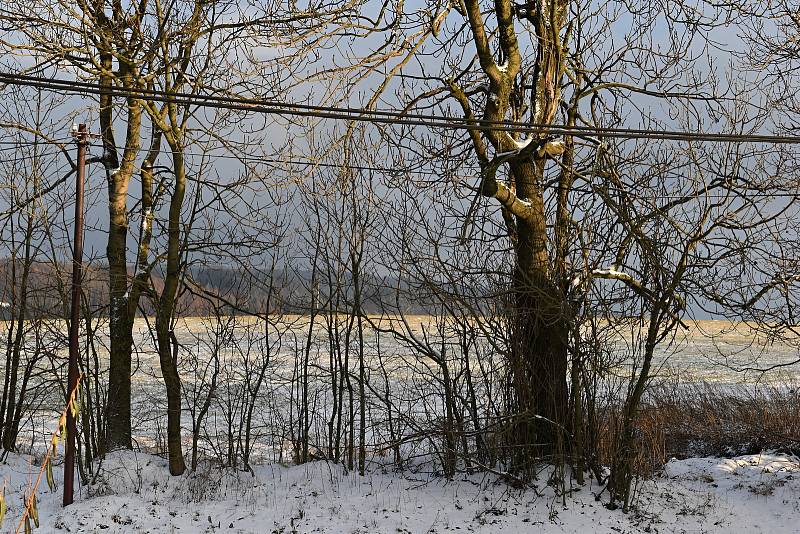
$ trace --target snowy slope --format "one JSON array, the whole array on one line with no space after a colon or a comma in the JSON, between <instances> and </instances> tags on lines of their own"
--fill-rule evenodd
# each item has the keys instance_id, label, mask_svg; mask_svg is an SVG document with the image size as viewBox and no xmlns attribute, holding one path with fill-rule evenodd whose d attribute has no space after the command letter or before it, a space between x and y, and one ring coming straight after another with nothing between
<instances>
[{"instance_id":1,"label":"snowy slope","mask_svg":"<svg viewBox=\"0 0 800 534\"><path fill-rule=\"evenodd\" d=\"M327 532L331 533L520 532L562 533L581 532L618 533L651 532L800 533L800 462L795 458L776 455L746 456L733 459L700 458L670 462L661 478L641 484L637 510L628 514L608 510L593 497L599 488L589 485L566 496L566 507L542 481L538 489L516 490L485 475L462 476L450 483L421 474L381 472L380 468L364 477L343 474L341 467L318 462L296 467L273 466L257 468L255 474L208 468L177 478L169 477L164 459L130 452L112 454L103 465L101 475L92 487L81 489L73 506L61 509L59 488L52 494L44 483L40 491L41 528L35 532L114 532L188 533L215 532L254 533ZM20 514L21 494L38 468L29 465L29 457L12 456L0 468L10 505L2 532L13 531Z\"/></svg>"}]
</instances>

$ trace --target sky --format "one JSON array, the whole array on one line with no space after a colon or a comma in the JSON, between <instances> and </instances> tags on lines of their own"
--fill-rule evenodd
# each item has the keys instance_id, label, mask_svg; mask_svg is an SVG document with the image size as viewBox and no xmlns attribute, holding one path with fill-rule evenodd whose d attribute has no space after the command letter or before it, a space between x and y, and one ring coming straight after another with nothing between
<instances>
[{"instance_id":1,"label":"sky","mask_svg":"<svg viewBox=\"0 0 800 534\"><path fill-rule=\"evenodd\" d=\"M219 129L219 133L229 141L241 141L249 144L247 151L253 154L269 154L284 147L291 138L293 155L311 156L325 144L325 132L332 128L331 123L322 123L321 133L309 139L299 127L287 128L285 120L274 123L259 117L252 116ZM755 74L731 67L732 53L745 51L739 36L745 29L729 27L710 32L709 46L700 43L688 50L698 56L692 72L683 73L687 77L717 77L724 88L731 79L739 77L750 80ZM89 164L87 176L86 256L92 258L102 258L105 250L105 229L108 217L105 205L106 173L98 163ZM693 122L682 124L678 108L668 108L647 96L633 96L625 122L629 126L641 126L647 116L677 126L693 126L705 132L719 126L709 120L704 110ZM64 116L60 125L56 119L53 125L54 135L64 135L73 121L86 121L92 131L97 131L97 105L95 99L88 97L69 97L59 109ZM598 62L605 61L604 54L617 47L642 20L628 13L620 13L612 31L602 43L592 43ZM206 175L222 183L236 179L252 171L225 151L214 149L213 170ZM305 102L324 102L324 88L305 84L290 85L290 89L282 95L287 100ZM307 72L342 64L346 55L341 48L319 48L317 62L305 66ZM357 104L374 90L379 77L373 76L351 87L349 95L339 102L345 104ZM269 204L264 188L285 178L266 168L260 185L246 190L256 203ZM651 41L642 42L656 50L668 43L669 29L664 19L655 19ZM403 72L412 76L421 73L422 64L429 72L437 72L443 61L435 56L425 56L425 63L411 61ZM449 15L439 40L431 38L422 51L434 53L439 42L460 25L460 16L454 12ZM407 78L393 83L377 107L384 108L397 106L396 92ZM50 208L70 207L72 186L59 189L60 198L48 198L48 202L63 202ZM468 44L463 55L453 52L447 53L448 60L455 65L463 65L471 59L472 47ZM129 207L133 209L140 192L139 182L135 177L131 185ZM254 51L259 58L271 58L269 51L281 52L268 46ZM357 50L378 46L377 38L359 42ZM301 211L289 212L288 219L292 225L302 221ZM418 11L423 3L411 2L406 5L406 12ZM118 143L122 137L123 125L119 120L116 125ZM648 79L634 80L624 76L625 80L648 86ZM602 2L591 2L586 9L601 9ZM98 155L99 149L92 146L89 157ZM201 157L192 155L191 162L200 164ZM223 215L214 224L227 225ZM69 78L70 72L59 73L59 78ZM131 219L132 227L139 223L135 217ZM674 39L678 42L685 37L677 34ZM208 199L210 194L204 191L201 198ZM64 159L62 155L53 155L54 162L60 158ZM197 154L203 151L198 148L191 148ZM621 6L621 3L611 2L610 6ZM247 199L238 206L243 206L251 199ZM230 205L235 208L238 204L234 201ZM530 45L525 45L530 55ZM6 196L0 202L7 202Z\"/></svg>"}]
</instances>

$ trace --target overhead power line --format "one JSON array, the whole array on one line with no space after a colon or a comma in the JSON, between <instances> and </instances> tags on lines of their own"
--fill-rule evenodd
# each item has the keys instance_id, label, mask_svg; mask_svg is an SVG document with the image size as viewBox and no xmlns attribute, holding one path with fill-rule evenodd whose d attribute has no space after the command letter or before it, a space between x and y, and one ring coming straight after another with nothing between
<instances>
[{"instance_id":1,"label":"overhead power line","mask_svg":"<svg viewBox=\"0 0 800 534\"><path fill-rule=\"evenodd\" d=\"M391 174L403 173L407 174L424 175L462 179L479 179L481 174L472 174L466 175L453 172L445 172L398 166L387 167L341 163L329 163L306 159L262 157L254 154L241 155L214 154L206 152L184 151L184 155L213 159L219 159L234 160L242 162L253 162L269 166L274 169L282 165L306 167L342 169L359 171L376 172ZM645 197L636 195L631 192L626 192L630 196L640 198L672 200L683 199L692 194L696 194L701 199L714 199L737 198L741 199L768 198L787 198L796 199L800 198L800 190L796 193L778 192L771 192L755 189L738 191L733 194L711 193L698 191L681 195L649 195ZM146 147L141 147L139 151L146 151Z\"/></svg>"},{"instance_id":2,"label":"overhead power line","mask_svg":"<svg viewBox=\"0 0 800 534\"><path fill-rule=\"evenodd\" d=\"M199 158L220 159L238 161L242 163L277 164L297 165L318 168L326 168L354 170L392 174L410 173L422 175L429 175L441 177L455 175L454 170L430 170L419 167L392 166L392 167L343 163L330 163L316 160L291 158L278 158L253 154L239 155L235 153L231 154L216 154L209 152L185 150L180 152L186 156L195 156ZM138 147L137 152L144 152L149 151L149 147ZM462 177L466 178L477 178L479 174ZM94 144L90 147L103 148L98 144ZM168 155L172 151L163 151Z\"/></svg>"},{"instance_id":3,"label":"overhead power line","mask_svg":"<svg viewBox=\"0 0 800 534\"><path fill-rule=\"evenodd\" d=\"M539 134L628 139L673 140L731 143L800 144L800 136L761 134L739 134L595 127L539 124L525 124L450 116L417 114L355 108L311 105L272 100L144 89L105 87L97 83L54 79L9 73L0 73L0 84L24 86L75 94L105 95L208 108L225 109L284 116L322 118L370 123L428 127L455 130L500 131L530 135Z\"/></svg>"}]
</instances>

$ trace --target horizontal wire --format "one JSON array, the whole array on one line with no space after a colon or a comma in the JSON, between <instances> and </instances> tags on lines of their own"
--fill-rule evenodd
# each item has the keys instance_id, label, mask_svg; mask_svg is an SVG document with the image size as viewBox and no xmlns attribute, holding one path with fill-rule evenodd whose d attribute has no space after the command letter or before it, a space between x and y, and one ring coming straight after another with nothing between
<instances>
[{"instance_id":1,"label":"horizontal wire","mask_svg":"<svg viewBox=\"0 0 800 534\"><path fill-rule=\"evenodd\" d=\"M182 151L183 155L189 156L206 157L212 159L222 159L235 160L243 162L255 162L267 164L279 164L283 163L293 165L302 165L318 167L369 171L393 173L411 173L438 176L448 175L449 174L430 170L418 169L407 167L384 167L364 165L340 164L320 162L312 160L286 159L263 157L252 154L247 154L242 156L223 154L214 154L202 152ZM140 147L138 152L145 152L150 149L146 147ZM479 178L479 174L468 176L463 176L463 178ZM92 144L91 147L95 147L102 148L102 145ZM170 149L163 152L168 154L172 152Z\"/></svg>"},{"instance_id":2,"label":"horizontal wire","mask_svg":"<svg viewBox=\"0 0 800 534\"><path fill-rule=\"evenodd\" d=\"M22 146L30 146L36 144L44 146L49 145L53 146L54 141L57 147L57 141L62 141L66 143L70 139L55 139L51 140L47 139L37 138L33 140L26 140L22 139L15 141L0 141L0 145L4 146L8 146L8 148L0 148L0 151L7 151L14 150Z\"/></svg>"},{"instance_id":3,"label":"horizontal wire","mask_svg":"<svg viewBox=\"0 0 800 534\"><path fill-rule=\"evenodd\" d=\"M213 154L209 152L182 151L183 155L202 157L206 157L210 159L225 159L246 162L253 162L272 165L279 164L308 166L354 170L396 173L418 174L436 176L443 178L472 179L480 179L480 174L460 175L453 172L445 173L408 167L385 167L358 165L341 163L327 163L305 159L277 158L263 157L253 154L247 154L240 156L228 154ZM748 192L737 191L734 195L743 198L800 198L800 187L797 193L778 192L770 193L759 190ZM673 195L648 195L647 198L668 199L681 199L687 196ZM715 193L702 195L698 194L698 198L729 198L729 195ZM138 152L148 151L149 147L138 147ZM226 147L215 147L208 150L224 150ZM103 148L98 144L91 144L90 147ZM163 150L168 155L172 150Z\"/></svg>"},{"instance_id":4,"label":"horizontal wire","mask_svg":"<svg viewBox=\"0 0 800 534\"><path fill-rule=\"evenodd\" d=\"M394 112L306 105L263 100L221 97L212 95L196 95L152 90L105 88L97 84L0 73L0 82L72 92L132 97L163 102L182 103L204 107L218 107L284 115L299 115L407 125L419 125L457 129L502 130L500 131L563 133L567 135L592 133L602 136L637 139L690 140L725 142L766 142L790 144L800 143L800 136L784 136L749 134L711 134L707 133L582 127L572 127L545 125L532 125L528 126L504 122L429 115L411 115ZM404 172L439 176L443 173L418 169L347 165L318 162L267 158L250 155L243 157L232 155L201 154L188 152L189 155L257 162L268 164L283 164L328 167L381 172ZM800 194L755 192L750 194L736 193L737 198L797 198ZM681 199L686 196L649 195L648 198ZM730 198L730 195L698 195L698 198ZM437 122L431 123L418 123L428 118ZM12 141L0 141L0 144L20 144ZM443 125L438 121L451 121Z\"/></svg>"},{"instance_id":5,"label":"horizontal wire","mask_svg":"<svg viewBox=\"0 0 800 534\"><path fill-rule=\"evenodd\" d=\"M403 172L411 174L421 174L464 179L478 179L481 175L457 175L398 167L390 168L317 162L308 160L263 158L255 155L240 156L219 154L210 154L191 152L183 152L184 155L190 155L215 159L229 159L245 161L252 161L267 164L278 164L312 166L326 167L353 170L362 170L384 172ZM769 193L762 191L754 191L750 193L738 191L729 195L714 193L710 194L696 193L697 198L715 198L719 199L732 197L745 198L800 198L800 189L797 193L789 193L783 192ZM673 199L682 199L691 195L655 195L639 196L638 198ZM638 196L627 191L627 195Z\"/></svg>"},{"instance_id":6,"label":"horizontal wire","mask_svg":"<svg viewBox=\"0 0 800 534\"><path fill-rule=\"evenodd\" d=\"M368 171L431 175L445 178L470 179L478 179L480 175L457 175L437 172L398 167L392 168L318 162L307 160L290 159L262 158L254 155L250 155L241 157L233 155L199 153L193 152L184 152L185 155L191 155L216 159L230 159L244 161L251 161L277 168L276 165L294 165ZM694 194L698 199L723 199L727 198L740 200L756 198L800 198L800 191L793 193L780 192L772 193L761 191L737 191L729 195L717 193L705 194L701 192ZM687 198L693 195L689 193L685 195L651 195L643 196L627 191L626 195L642 199L652 199L675 200ZM35 156L29 155L0 161L0 163L4 163L29 159L35 159ZM55 151L37 155L38 157L62 154L62 151Z\"/></svg>"},{"instance_id":7,"label":"horizontal wire","mask_svg":"<svg viewBox=\"0 0 800 534\"><path fill-rule=\"evenodd\" d=\"M0 156L0 164L5 164L20 161L31 160L35 160L49 156L57 155L61 155L64 153L60 150L55 150L53 151L45 152L34 154L30 154L14 155L10 157ZM46 146L43 143L42 146Z\"/></svg>"},{"instance_id":8,"label":"horizontal wire","mask_svg":"<svg viewBox=\"0 0 800 534\"><path fill-rule=\"evenodd\" d=\"M214 95L171 92L149 89L108 87L95 83L45 78L8 73L0 73L0 83L32 87L72 93L127 97L150 101L253 112L267 114L311 117L395 125L422 126L455 130L502 131L513 133L609 137L607 138L700 141L730 143L753 143L800 144L800 136L760 134L732 134L622 128L611 128L541 124L523 124L448 116L415 114L354 108L310 105L260 99L223 97Z\"/></svg>"}]
</instances>

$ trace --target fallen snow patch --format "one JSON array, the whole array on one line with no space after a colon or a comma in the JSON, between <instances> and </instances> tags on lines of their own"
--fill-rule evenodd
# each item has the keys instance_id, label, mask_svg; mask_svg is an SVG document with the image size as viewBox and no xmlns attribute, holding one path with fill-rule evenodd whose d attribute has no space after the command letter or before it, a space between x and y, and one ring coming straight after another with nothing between
<instances>
[{"instance_id":1,"label":"fallen snow patch","mask_svg":"<svg viewBox=\"0 0 800 534\"><path fill-rule=\"evenodd\" d=\"M568 495L565 506L543 477L536 489L516 490L488 475L461 475L450 483L433 475L391 472L376 467L364 477L344 473L341 466L319 462L291 467L276 465L257 467L253 473L203 466L197 472L170 478L164 459L129 451L110 454L94 484L78 489L75 504L64 510L60 505L60 473L56 470L59 487L52 493L44 486L40 491L41 533L86 532L209 533L213 532L262 533L317 532L342 533L540 532L544 533L731 532L795 532L800 518L800 465L796 458L779 455L754 455L730 459L700 458L669 462L662 477L640 484L636 509L628 514L607 509L594 496L602 489L589 483ZM0 472L7 483L8 513L4 529L14 528L21 509L21 496L38 470L26 456L10 455Z\"/></svg>"}]
</instances>

